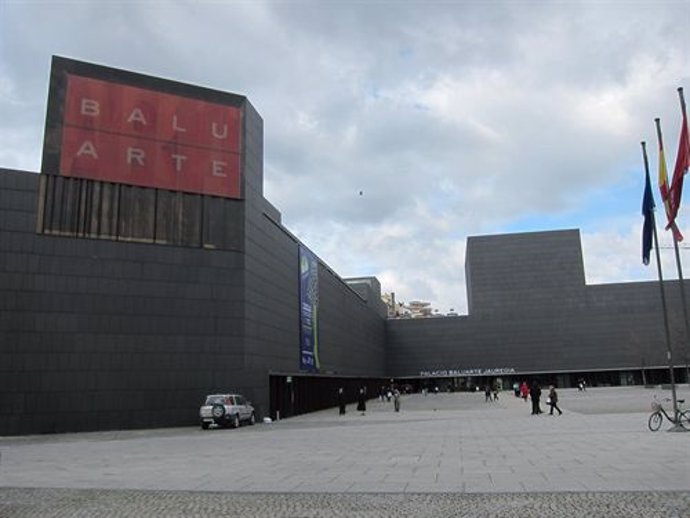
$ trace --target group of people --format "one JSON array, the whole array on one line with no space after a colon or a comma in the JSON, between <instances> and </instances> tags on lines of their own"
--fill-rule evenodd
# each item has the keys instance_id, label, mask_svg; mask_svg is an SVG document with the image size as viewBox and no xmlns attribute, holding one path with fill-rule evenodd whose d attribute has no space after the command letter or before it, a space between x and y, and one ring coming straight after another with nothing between
<instances>
[{"instance_id":1,"label":"group of people","mask_svg":"<svg viewBox=\"0 0 690 518\"><path fill-rule=\"evenodd\" d=\"M499 393L497 385L494 383L492 384L486 384L484 388L485 396L485 402L498 401L499 397Z\"/></svg>"},{"instance_id":2,"label":"group of people","mask_svg":"<svg viewBox=\"0 0 690 518\"><path fill-rule=\"evenodd\" d=\"M393 385L389 387L381 386L379 393L380 401L382 402L386 401L389 402L393 400L395 410L397 413L400 409L400 399L401 393L397 386Z\"/></svg>"},{"instance_id":3,"label":"group of people","mask_svg":"<svg viewBox=\"0 0 690 518\"><path fill-rule=\"evenodd\" d=\"M526 381L522 382L519 387L519 394L526 403L528 397L530 398L532 405L532 415L537 415L543 413L541 409L540 402L542 391L536 380L533 381L531 386L528 386ZM555 409L560 416L562 412L558 405L558 394L554 385L550 385L546 402L550 407L549 415L553 415Z\"/></svg>"},{"instance_id":4,"label":"group of people","mask_svg":"<svg viewBox=\"0 0 690 518\"><path fill-rule=\"evenodd\" d=\"M401 394L398 388L393 386L386 390L385 387L381 387L379 395L380 399L383 402L386 398L389 402L393 399L394 407L396 412L400 412L400 398ZM357 404L356 411L360 412L364 416L366 412L367 392L367 386L362 386L358 392ZM346 414L346 398L343 387L338 388L338 397L339 415L343 415Z\"/></svg>"},{"instance_id":5,"label":"group of people","mask_svg":"<svg viewBox=\"0 0 690 518\"><path fill-rule=\"evenodd\" d=\"M529 387L525 380L518 386L514 386L515 395L522 398L526 403L529 396L532 404L532 415L543 414L540 404L542 393L541 387L535 379ZM390 388L382 387L379 392L379 397L381 402L393 400L394 406L396 412L400 412L400 398L401 394L397 387L391 386ZM554 415L554 409L560 416L563 412L558 405L559 396L554 385L551 385L546 399L546 404L550 406L550 410L549 415ZM366 386L362 386L359 390L356 410L365 416L366 410L367 390ZM487 384L485 387L485 401L498 401L498 387L494 384ZM339 414L343 416L346 412L346 398L344 392L344 387L338 388L338 398ZM584 390L583 386L580 390Z\"/></svg>"}]
</instances>

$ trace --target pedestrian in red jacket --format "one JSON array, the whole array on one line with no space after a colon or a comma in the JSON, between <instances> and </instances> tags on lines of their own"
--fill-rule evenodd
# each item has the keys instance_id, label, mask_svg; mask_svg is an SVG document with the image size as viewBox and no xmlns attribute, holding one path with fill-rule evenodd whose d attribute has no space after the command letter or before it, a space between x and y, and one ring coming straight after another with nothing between
<instances>
[{"instance_id":1,"label":"pedestrian in red jacket","mask_svg":"<svg viewBox=\"0 0 690 518\"><path fill-rule=\"evenodd\" d=\"M529 388L526 382L524 380L520 386L520 394L524 401L527 402L527 399L529 395Z\"/></svg>"}]
</instances>

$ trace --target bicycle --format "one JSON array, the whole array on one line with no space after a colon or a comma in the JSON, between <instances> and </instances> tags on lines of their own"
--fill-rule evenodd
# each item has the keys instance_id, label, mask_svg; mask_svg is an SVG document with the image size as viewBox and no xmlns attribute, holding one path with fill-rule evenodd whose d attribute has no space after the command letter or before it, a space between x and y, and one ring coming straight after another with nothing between
<instances>
[{"instance_id":1,"label":"bicycle","mask_svg":"<svg viewBox=\"0 0 690 518\"><path fill-rule=\"evenodd\" d=\"M653 413L649 416L648 425L649 429L654 432L659 430L663 421L664 417L673 424L677 424L686 429L690 430L690 410L684 410L678 409L675 418L670 416L663 407L661 403L657 399L655 395L651 405ZM678 399L677 402L679 406L686 401L683 399ZM671 398L665 398L664 401L670 402Z\"/></svg>"}]
</instances>

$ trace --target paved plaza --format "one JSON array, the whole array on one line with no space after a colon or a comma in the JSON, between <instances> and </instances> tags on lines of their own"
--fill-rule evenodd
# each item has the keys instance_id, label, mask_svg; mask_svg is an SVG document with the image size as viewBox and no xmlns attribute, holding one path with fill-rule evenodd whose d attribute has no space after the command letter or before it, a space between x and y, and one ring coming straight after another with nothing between
<instances>
[{"instance_id":1,"label":"paved plaza","mask_svg":"<svg viewBox=\"0 0 690 518\"><path fill-rule=\"evenodd\" d=\"M669 397L670 390L623 387L560 390L561 416L530 416L530 406L508 392L501 393L499 402L486 403L482 393L449 393L403 396L401 412L395 413L391 403L370 400L364 416L349 406L345 417L332 409L268 424L203 431L195 427L184 428L0 438L0 516L255 516L259 517L396 516L538 516L675 517L690 516L690 433L668 433L669 423L654 434L646 428L652 396ZM677 390L690 404L690 392L685 384Z\"/></svg>"}]
</instances>

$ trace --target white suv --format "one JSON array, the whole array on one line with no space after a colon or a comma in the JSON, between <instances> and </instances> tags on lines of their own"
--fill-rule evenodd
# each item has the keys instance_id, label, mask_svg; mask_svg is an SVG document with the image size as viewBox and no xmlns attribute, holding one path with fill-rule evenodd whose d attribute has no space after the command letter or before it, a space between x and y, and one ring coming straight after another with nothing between
<instances>
[{"instance_id":1,"label":"white suv","mask_svg":"<svg viewBox=\"0 0 690 518\"><path fill-rule=\"evenodd\" d=\"M202 429L208 429L211 424L215 424L219 426L230 426L234 428L239 427L242 422L246 422L252 425L256 422L255 414L253 406L242 395L236 394L216 394L212 395L208 395L199 412L200 422Z\"/></svg>"}]
</instances>

